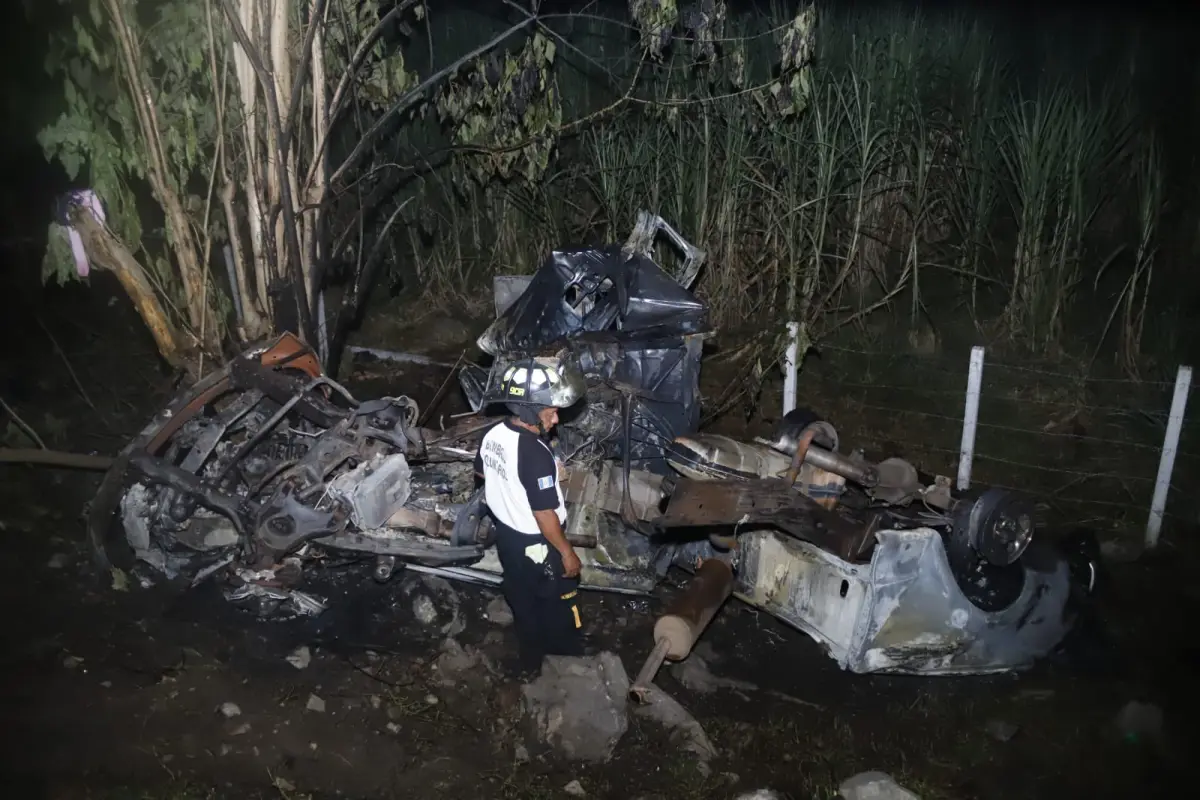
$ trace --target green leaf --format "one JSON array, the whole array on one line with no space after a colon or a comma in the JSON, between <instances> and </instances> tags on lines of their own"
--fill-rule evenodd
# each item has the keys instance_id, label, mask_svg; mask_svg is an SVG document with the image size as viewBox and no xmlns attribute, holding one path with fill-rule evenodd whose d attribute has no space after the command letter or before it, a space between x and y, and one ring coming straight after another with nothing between
<instances>
[{"instance_id":1,"label":"green leaf","mask_svg":"<svg viewBox=\"0 0 1200 800\"><path fill-rule=\"evenodd\" d=\"M117 567L110 567L111 585L112 590L121 592L125 592L129 591L129 581L128 576L124 571Z\"/></svg>"},{"instance_id":2,"label":"green leaf","mask_svg":"<svg viewBox=\"0 0 1200 800\"><path fill-rule=\"evenodd\" d=\"M77 178L82 167L82 159L79 153L72 149L58 151L57 156L65 171L69 180L73 181Z\"/></svg>"}]
</instances>

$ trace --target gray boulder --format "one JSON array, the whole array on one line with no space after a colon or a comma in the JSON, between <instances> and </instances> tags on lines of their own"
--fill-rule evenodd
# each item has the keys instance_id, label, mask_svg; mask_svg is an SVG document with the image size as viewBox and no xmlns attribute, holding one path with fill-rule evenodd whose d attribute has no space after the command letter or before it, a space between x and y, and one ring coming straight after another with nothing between
<instances>
[{"instance_id":1,"label":"gray boulder","mask_svg":"<svg viewBox=\"0 0 1200 800\"><path fill-rule=\"evenodd\" d=\"M858 774L844 781L839 788L839 795L846 800L921 800L918 796L899 785L888 774L878 771L871 771Z\"/></svg>"},{"instance_id":2,"label":"gray boulder","mask_svg":"<svg viewBox=\"0 0 1200 800\"><path fill-rule=\"evenodd\" d=\"M618 656L610 652L603 652L594 657L547 656L540 677L522 687L522 709L533 724L537 740L571 759L594 762L609 761L617 743L628 728L627 701L629 678Z\"/></svg>"}]
</instances>

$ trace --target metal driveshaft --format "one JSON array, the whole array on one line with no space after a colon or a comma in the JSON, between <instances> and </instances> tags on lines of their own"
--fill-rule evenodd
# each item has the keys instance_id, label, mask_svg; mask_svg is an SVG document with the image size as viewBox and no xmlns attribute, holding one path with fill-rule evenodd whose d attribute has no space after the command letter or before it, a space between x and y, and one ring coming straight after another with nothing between
<instances>
[{"instance_id":1,"label":"metal driveshaft","mask_svg":"<svg viewBox=\"0 0 1200 800\"><path fill-rule=\"evenodd\" d=\"M686 657L719 608L732 592L733 572L730 564L719 558L710 558L702 563L687 587L670 604L665 612L656 622L654 630L655 645L630 689L630 699L639 703L646 703L650 684L664 660L679 661Z\"/></svg>"}]
</instances>

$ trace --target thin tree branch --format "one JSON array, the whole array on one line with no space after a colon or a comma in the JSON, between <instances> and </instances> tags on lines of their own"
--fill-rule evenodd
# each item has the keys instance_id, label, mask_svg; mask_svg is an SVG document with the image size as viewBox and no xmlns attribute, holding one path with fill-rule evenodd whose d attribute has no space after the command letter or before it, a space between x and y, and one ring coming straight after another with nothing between
<instances>
[{"instance_id":1,"label":"thin tree branch","mask_svg":"<svg viewBox=\"0 0 1200 800\"><path fill-rule=\"evenodd\" d=\"M312 44L320 19L323 15L326 0L314 0L315 4L309 22L300 56L300 60L293 78L293 85L288 107L288 112L285 119L288 123L287 129L281 133L284 138L280 145L281 152L286 155L289 149L295 118L299 110L306 73L312 53Z\"/></svg>"},{"instance_id":2,"label":"thin tree branch","mask_svg":"<svg viewBox=\"0 0 1200 800\"><path fill-rule=\"evenodd\" d=\"M343 74L335 90L329 105L328 124L316 146L314 156L304 183L305 190L309 187L315 177L317 167L326 148L326 143L331 129L343 110L346 99L346 92L359 67L377 38L381 35L387 24L401 13L415 4L418 0L404 0L384 15L360 43L350 58L347 69Z\"/></svg>"},{"instance_id":3,"label":"thin tree branch","mask_svg":"<svg viewBox=\"0 0 1200 800\"><path fill-rule=\"evenodd\" d=\"M0 400L0 407L9 414L16 425L42 450L48 449L45 444L33 428L26 423L1 397Z\"/></svg>"},{"instance_id":4,"label":"thin tree branch","mask_svg":"<svg viewBox=\"0 0 1200 800\"><path fill-rule=\"evenodd\" d=\"M386 112L382 114L361 139L349 155L333 173L329 184L335 185L341 182L347 172L355 167L374 143L392 117L410 107L432 86L480 55L493 49L512 36L530 26L537 18L527 12L521 12L526 14L526 19L508 28L484 44L457 59L452 63L423 81L416 87L402 95ZM228 4L229 0L222 0Z\"/></svg>"},{"instance_id":5,"label":"thin tree branch","mask_svg":"<svg viewBox=\"0 0 1200 800\"><path fill-rule=\"evenodd\" d=\"M95 405L89 396L69 360L51 331L39 315L34 318L50 340L55 351L64 364L71 378L82 398L93 411L97 410Z\"/></svg>"},{"instance_id":6,"label":"thin tree branch","mask_svg":"<svg viewBox=\"0 0 1200 800\"><path fill-rule=\"evenodd\" d=\"M17 463L98 471L105 471L111 466L113 459L108 457L47 450L0 448L0 463Z\"/></svg>"},{"instance_id":7,"label":"thin tree branch","mask_svg":"<svg viewBox=\"0 0 1200 800\"><path fill-rule=\"evenodd\" d=\"M222 65L221 78L218 82L217 67L218 61L211 0L206 0L206 17L211 79L216 95L215 105L216 121L217 161L222 183L219 193L225 218L228 239L234 263L236 285L230 288L241 296L241 330L237 332L241 339L257 339L262 333L262 320L256 305L256 298L252 296L247 278L248 265L241 237L233 207L234 187L229 168L226 149L227 128L225 122L226 97L231 59L227 54Z\"/></svg>"}]
</instances>

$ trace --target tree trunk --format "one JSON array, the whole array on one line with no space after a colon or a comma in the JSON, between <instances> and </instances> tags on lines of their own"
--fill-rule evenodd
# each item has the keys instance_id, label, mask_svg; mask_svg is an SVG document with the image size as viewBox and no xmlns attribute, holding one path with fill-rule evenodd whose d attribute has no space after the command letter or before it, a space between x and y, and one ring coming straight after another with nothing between
<instances>
[{"instance_id":1,"label":"tree trunk","mask_svg":"<svg viewBox=\"0 0 1200 800\"><path fill-rule=\"evenodd\" d=\"M179 196L170 183L170 170L161 134L161 127L148 80L134 36L124 15L124 8L115 0L107 0L110 17L117 34L126 80L147 153L147 176L152 189L164 212L172 251L175 255L183 284L189 320L204 349L215 355L219 352L220 328L205 290L206 272L200 260L188 220Z\"/></svg>"},{"instance_id":2,"label":"tree trunk","mask_svg":"<svg viewBox=\"0 0 1200 800\"><path fill-rule=\"evenodd\" d=\"M219 195L226 222L227 234L234 264L235 288L240 298L242 328L237 332L240 341L257 341L268 332L256 295L252 293L252 285L249 279L249 272L253 258L247 259L239 229L238 216L234 209L235 187L229 168L226 138L226 98L224 81L218 81L218 64L217 49L213 24L211 3L206 3L213 87L219 93L216 105L217 123L220 133L217 143L218 172L221 182Z\"/></svg>"},{"instance_id":3,"label":"tree trunk","mask_svg":"<svg viewBox=\"0 0 1200 800\"><path fill-rule=\"evenodd\" d=\"M249 263L243 250L241 238L238 232L238 220L233 206L234 186L222 162L223 172L220 196L229 233L229 240L235 264L236 288L242 300L244 330L240 332L243 341L255 341L263 337L269 330L265 320L258 310L258 301L247 279Z\"/></svg>"},{"instance_id":4,"label":"tree trunk","mask_svg":"<svg viewBox=\"0 0 1200 800\"><path fill-rule=\"evenodd\" d=\"M267 319L274 316L269 290L272 280L266 234L263 227L265 216L262 197L263 180L260 175L261 164L258 143L258 123L257 100L259 87L249 56L243 48L235 42L232 50L244 121L243 134L246 148L244 190L246 198L252 260L254 265L255 287L260 308ZM238 0L238 21L255 41L259 40L261 28L256 0Z\"/></svg>"},{"instance_id":5,"label":"tree trunk","mask_svg":"<svg viewBox=\"0 0 1200 800\"><path fill-rule=\"evenodd\" d=\"M89 259L99 267L115 273L153 337L160 355L173 367L195 374L189 350L184 344L184 339L169 319L143 268L126 246L95 218L89 210L76 207L71 212L71 223L79 232Z\"/></svg>"},{"instance_id":6,"label":"tree trunk","mask_svg":"<svg viewBox=\"0 0 1200 800\"><path fill-rule=\"evenodd\" d=\"M309 25L317 25L312 42L312 141L314 164L314 180L307 193L307 204L309 208L304 217L308 222L309 238L306 254L309 268L305 275L315 296L310 298L312 313L317 322L319 348L323 363L329 359L329 332L323 315L324 277L316 268L326 257L323 241L324 230L323 209L328 167L328 158L323 147L329 124L329 114L324 57L325 44L323 32L327 14L327 6L321 10L321 18L317 17L318 1L312 0Z\"/></svg>"},{"instance_id":7,"label":"tree trunk","mask_svg":"<svg viewBox=\"0 0 1200 800\"><path fill-rule=\"evenodd\" d=\"M279 107L277 127L271 125L269 107L268 111L268 149L267 154L270 208L280 207L280 213L275 217L274 237L275 247L274 262L279 278L286 280L288 276L288 256L287 213L295 214L296 208L283 209L284 197L296 198L295 193L286 191L282 181L291 180L293 158L288 156L288 163L281 164L279 134L286 130L291 121L286 118L287 110L283 105L291 94L291 58L288 50L290 29L290 0L268 0L269 11L266 21L269 47L260 57L264 57ZM269 106L268 88L264 87L264 99ZM306 291L297 296L297 301L306 298Z\"/></svg>"},{"instance_id":8,"label":"tree trunk","mask_svg":"<svg viewBox=\"0 0 1200 800\"><path fill-rule=\"evenodd\" d=\"M267 117L267 195L272 217L277 214L285 240L282 245L276 240L273 245L276 268L282 280L279 285L285 287L292 298L296 315L294 329L305 343L314 344L316 339L307 298L308 294L301 262L302 253L296 222L296 208L292 190L293 180L288 170L289 159L289 140L281 124L277 79L263 61L263 50L256 46L240 20L242 15L234 5L234 0L221 0L236 41L251 65L263 92ZM272 53L276 50L275 37L280 31L269 31ZM278 319L282 316L277 309L274 316ZM286 28L281 35L286 36Z\"/></svg>"}]
</instances>

